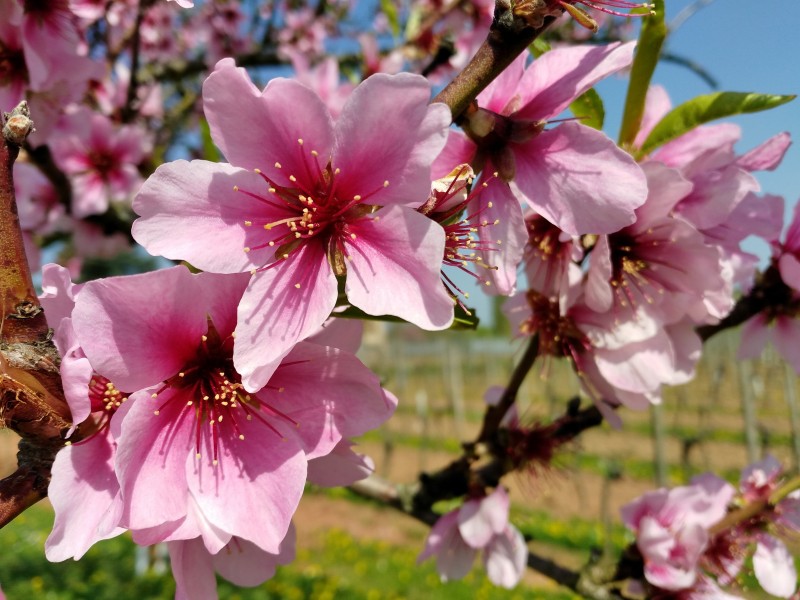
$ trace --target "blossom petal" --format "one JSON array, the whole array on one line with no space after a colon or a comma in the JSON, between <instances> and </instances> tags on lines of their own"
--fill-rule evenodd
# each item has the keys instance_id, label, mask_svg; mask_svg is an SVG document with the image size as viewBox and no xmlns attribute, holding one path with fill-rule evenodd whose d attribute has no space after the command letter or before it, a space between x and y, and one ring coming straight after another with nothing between
<instances>
[{"instance_id":1,"label":"blossom petal","mask_svg":"<svg viewBox=\"0 0 800 600\"><path fill-rule=\"evenodd\" d=\"M341 440L332 452L327 455L309 461L308 468L308 481L316 485L327 487L333 487L346 486L366 478L374 472L375 467L374 463L370 457L356 453L349 447L353 444L346 440Z\"/></svg>"},{"instance_id":2,"label":"blossom petal","mask_svg":"<svg viewBox=\"0 0 800 600\"><path fill-rule=\"evenodd\" d=\"M797 586L797 575L793 557L783 542L769 535L761 535L753 559L753 566L755 574L762 588L771 595L787 599L793 595Z\"/></svg>"},{"instance_id":3,"label":"blossom petal","mask_svg":"<svg viewBox=\"0 0 800 600\"><path fill-rule=\"evenodd\" d=\"M267 553L248 541L236 538L224 549L217 554L212 556L212 563L219 574L236 585L244 587L254 587L273 577L278 565L284 565L293 561L296 553L296 528L292 525L280 546L280 552L276 554Z\"/></svg>"},{"instance_id":4,"label":"blossom petal","mask_svg":"<svg viewBox=\"0 0 800 600\"><path fill-rule=\"evenodd\" d=\"M607 76L630 65L632 61L635 42L626 44L614 43L604 46L579 46L559 48L546 53L536 59L521 77L518 88L523 106L514 116L519 119L544 120L556 116L568 107L573 100Z\"/></svg>"},{"instance_id":5,"label":"blossom petal","mask_svg":"<svg viewBox=\"0 0 800 600\"><path fill-rule=\"evenodd\" d=\"M183 265L174 268L137 275L96 280L86 284L76 299L73 322L77 336L86 355L97 372L111 380L118 389L127 392L139 390L164 380L177 373L195 353L201 337L207 330L207 307L197 300L202 293L190 272Z\"/></svg>"},{"instance_id":6,"label":"blossom petal","mask_svg":"<svg viewBox=\"0 0 800 600\"><path fill-rule=\"evenodd\" d=\"M297 342L317 332L334 309L337 296L337 281L329 265L325 251L320 244L309 243L299 249L283 262L253 276L238 306L238 319L234 349L234 363L242 378L242 383L248 391L257 391L265 385L283 358Z\"/></svg>"},{"instance_id":7,"label":"blossom petal","mask_svg":"<svg viewBox=\"0 0 800 600\"><path fill-rule=\"evenodd\" d=\"M384 206L398 204L416 208L427 200L430 190L430 166L445 144L452 115L446 105L440 103L430 104L430 84L422 76L406 73L391 75L379 73L370 77L355 89L349 98L336 124L336 140L332 163L333 167L342 171L338 180L337 193L340 197L349 198L356 196L369 197L371 203ZM391 111L391 119L387 119L387 109Z\"/></svg>"},{"instance_id":8,"label":"blossom petal","mask_svg":"<svg viewBox=\"0 0 800 600\"><path fill-rule=\"evenodd\" d=\"M274 257L274 249L267 246L245 252L245 248L256 247L269 241L260 223L275 221L284 216L278 210L243 193L235 191L234 186L249 192L267 196L267 184L257 174L226 164L196 160L189 162L178 160L160 166L141 188L133 203L133 208L141 217L134 222L132 232L135 240L145 247L150 253L174 260L185 260L200 269L220 273L239 273L263 265ZM245 226L246 221L259 223L257 227Z\"/></svg>"},{"instance_id":9,"label":"blossom petal","mask_svg":"<svg viewBox=\"0 0 800 600\"><path fill-rule=\"evenodd\" d=\"M237 420L236 429L229 419L220 424L216 448L209 435L202 437L199 458L192 452L187 452L183 457L185 468L184 480L188 480L188 487L203 515L213 525L235 536L251 541L263 550L274 554L278 553L302 494L306 478L306 460L296 439L289 437L283 438L268 429L258 418ZM252 515L258 515L259 519L255 522Z\"/></svg>"},{"instance_id":10,"label":"blossom petal","mask_svg":"<svg viewBox=\"0 0 800 600\"><path fill-rule=\"evenodd\" d=\"M521 579L526 569L528 553L528 548L522 535L514 526L509 526L504 532L495 536L484 551L484 564L489 580L496 585L509 589L515 587Z\"/></svg>"},{"instance_id":11,"label":"blossom petal","mask_svg":"<svg viewBox=\"0 0 800 600\"><path fill-rule=\"evenodd\" d=\"M485 547L494 536L502 533L507 528L510 501L506 492L502 487L498 487L492 494L483 498L465 501L459 512L459 531L465 542L470 546L477 549Z\"/></svg>"},{"instance_id":12,"label":"blossom petal","mask_svg":"<svg viewBox=\"0 0 800 600\"><path fill-rule=\"evenodd\" d=\"M120 515L121 503L118 497L119 485L113 468L114 452L113 443L108 435L98 434L79 444L68 446L59 451L52 466L52 477L48 490L48 495L55 512L54 526L45 544L45 550L48 560L58 562L69 558L80 559L95 542L113 537L123 532L117 525Z\"/></svg>"},{"instance_id":13,"label":"blossom petal","mask_svg":"<svg viewBox=\"0 0 800 600\"><path fill-rule=\"evenodd\" d=\"M331 118L323 102L315 92L295 80L280 78L272 79L263 92L259 92L244 69L236 66L232 58L220 60L213 73L203 83L203 105L213 139L231 164L248 169L260 168L279 184L293 186L288 177L292 174L301 181L310 181L308 168L314 164L310 152L315 151L325 160L330 154L333 143L333 127Z\"/></svg>"},{"instance_id":14,"label":"blossom petal","mask_svg":"<svg viewBox=\"0 0 800 600\"><path fill-rule=\"evenodd\" d=\"M517 164L516 179L510 184L538 213L570 235L581 235L587 233L612 233L635 221L635 209L643 204L647 195L647 183L644 174L632 157L620 149L603 133L577 123L567 122L553 129L544 131L529 143L513 147Z\"/></svg>"},{"instance_id":15,"label":"blossom petal","mask_svg":"<svg viewBox=\"0 0 800 600\"><path fill-rule=\"evenodd\" d=\"M168 547L172 572L176 585L175 600L218 600L216 577L210 555L199 538L189 540L168 542Z\"/></svg>"},{"instance_id":16,"label":"blossom petal","mask_svg":"<svg viewBox=\"0 0 800 600\"><path fill-rule=\"evenodd\" d=\"M446 292L440 278L440 274L445 242L444 230L437 223L414 211L400 207L387 207L355 223L351 228L356 236L347 246L350 256L347 265L346 291L349 301L370 315L395 315L427 330L440 330L449 327L453 320L454 302Z\"/></svg>"}]
</instances>

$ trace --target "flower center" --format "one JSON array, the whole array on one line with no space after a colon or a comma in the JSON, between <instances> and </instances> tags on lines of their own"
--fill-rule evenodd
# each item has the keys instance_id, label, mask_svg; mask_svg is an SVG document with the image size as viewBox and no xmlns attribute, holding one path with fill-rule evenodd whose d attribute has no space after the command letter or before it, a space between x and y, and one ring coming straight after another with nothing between
<instances>
[{"instance_id":1,"label":"flower center","mask_svg":"<svg viewBox=\"0 0 800 600\"><path fill-rule=\"evenodd\" d=\"M367 201L371 197L390 184L387 179L380 188L363 195L356 194L352 197L343 197L337 188L342 176L340 169L334 167L329 160L323 168L319 160L319 155L315 150L305 151L303 139L298 139L305 172L299 175L288 174L289 185L281 185L260 169L254 170L268 185L268 195L263 195L234 186L235 190L271 208L269 218L255 217L244 222L246 227L261 227L264 231L264 243L243 248L244 252L271 247L275 247L274 260L254 271L265 270L288 258L312 239L320 238L326 245L329 261L337 275L345 275L345 259L349 257L348 245L353 244L358 236L354 224L379 208ZM274 169L279 172L284 170L280 162L275 162Z\"/></svg>"},{"instance_id":2,"label":"flower center","mask_svg":"<svg viewBox=\"0 0 800 600\"><path fill-rule=\"evenodd\" d=\"M551 300L547 297L533 290L528 290L527 295L527 300L532 312L531 316L521 325L521 332L529 335L538 334L539 338L539 354L560 357L566 357L574 363L580 373L580 361L582 353L591 348L591 344L586 335L581 332L570 317L562 315L557 300Z\"/></svg>"},{"instance_id":3,"label":"flower center","mask_svg":"<svg viewBox=\"0 0 800 600\"><path fill-rule=\"evenodd\" d=\"M195 450L197 459L201 458L201 447L210 447L213 453L212 462L215 467L219 461L221 435L245 440L240 427L242 419L249 421L256 419L279 437L284 437L265 417L279 417L295 426L300 426L296 421L244 390L240 377L233 366L233 335L222 338L209 317L207 333L202 336L195 356L187 362L183 370L164 382L162 386L151 395L154 399L170 389L166 399L153 413L158 416L165 407L176 402L182 403L181 415L190 412L195 420ZM271 388L268 384L267 389L276 389L282 393L283 388Z\"/></svg>"}]
</instances>

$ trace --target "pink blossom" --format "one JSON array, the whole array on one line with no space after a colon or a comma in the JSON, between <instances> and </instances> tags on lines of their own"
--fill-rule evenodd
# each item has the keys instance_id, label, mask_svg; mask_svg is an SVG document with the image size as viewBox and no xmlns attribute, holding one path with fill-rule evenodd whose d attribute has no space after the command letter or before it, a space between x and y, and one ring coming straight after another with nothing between
<instances>
[{"instance_id":1,"label":"pink blossom","mask_svg":"<svg viewBox=\"0 0 800 600\"><path fill-rule=\"evenodd\" d=\"M416 561L419 563L435 555L437 559L437 570L444 581L463 578L471 569L476 555L481 551L488 578L495 584L509 589L515 587L520 580L526 567L528 550L521 533L508 522L509 498L504 489L499 487L491 494L485 497L467 500L461 507L442 516L432 528L423 550Z\"/></svg>"},{"instance_id":2,"label":"pink blossom","mask_svg":"<svg viewBox=\"0 0 800 600\"><path fill-rule=\"evenodd\" d=\"M642 166L648 180L649 192L647 202L636 210L637 222L614 233L600 236L592 252L586 287L586 304L596 312L606 312L615 307L646 305L659 312L665 321L672 322L686 315L692 316L696 322L716 321L732 309L733 299L720 272L720 257L717 249L706 244L704 236L687 222L672 216L673 208L692 191L692 184L676 171L651 162ZM719 296L722 301L707 307L705 303L710 295Z\"/></svg>"},{"instance_id":3,"label":"pink blossom","mask_svg":"<svg viewBox=\"0 0 800 600\"><path fill-rule=\"evenodd\" d=\"M345 276L348 302L373 315L393 314L428 330L445 329L452 321L454 304L438 278L446 239L442 227L413 210L424 202L430 190L429 165L443 144L450 113L443 104L428 105L430 87L422 78L408 74L372 76L353 92L335 125L322 101L308 88L292 80L273 79L262 93L253 85L245 71L226 58L204 84L204 106L213 138L233 165L179 161L164 165L146 182L133 204L141 218L134 223L134 237L152 253L185 260L204 270L223 273L250 272L254 274L239 306L234 359L246 389L259 389L292 345L315 331L331 313L337 302L337 276ZM384 118L383 105L391 105L394 117L390 122ZM213 239L214 244L197 244L202 238Z\"/></svg>"},{"instance_id":4,"label":"pink blossom","mask_svg":"<svg viewBox=\"0 0 800 600\"><path fill-rule=\"evenodd\" d=\"M694 585L698 578L698 563L709 542L708 529L722 519L734 494L733 487L715 476L708 474L694 479L692 485L650 492L621 508L623 523L636 533L638 547L645 562L645 576L648 582L661 589L677 591L687 589Z\"/></svg>"},{"instance_id":5,"label":"pink blossom","mask_svg":"<svg viewBox=\"0 0 800 600\"><path fill-rule=\"evenodd\" d=\"M452 131L447 147L435 164L434 175L439 177L456 164L467 162L487 173L497 172L500 181L482 194L483 204L494 204L486 219L499 220L501 228L522 227L520 209L514 198L522 199L539 214L569 234L610 233L634 222L634 210L644 202L647 191L645 177L632 158L601 132L575 122L568 122L547 130L546 123L564 111L575 98L605 77L629 65L633 54L633 44L612 44L604 47L580 47L557 49L546 53L525 70L526 55L522 55L478 96L481 109L468 115L466 128L470 139ZM510 236L499 234L502 240Z\"/></svg>"},{"instance_id":6,"label":"pink blossom","mask_svg":"<svg viewBox=\"0 0 800 600\"><path fill-rule=\"evenodd\" d=\"M216 553L237 536L272 554L278 553L305 484L308 460L329 454L343 437L355 436L381 423L393 411L395 399L381 390L378 380L356 358L342 351L306 343L295 346L261 391L246 393L232 364L235 306L247 283L247 275L190 274L183 266L141 275L88 282L78 294L72 319L78 339L93 368L131 397L110 419L117 448L114 469L124 503L119 524L133 531L138 544L201 538L209 552ZM256 522L253 514L264 515Z\"/></svg>"},{"instance_id":7,"label":"pink blossom","mask_svg":"<svg viewBox=\"0 0 800 600\"><path fill-rule=\"evenodd\" d=\"M136 167L151 149L146 134L136 126L128 125L116 128L107 117L83 109L71 115L67 130L53 141L53 152L58 166L70 176L73 187L73 199L72 214L78 218L105 212L110 202L127 200L143 181Z\"/></svg>"}]
</instances>

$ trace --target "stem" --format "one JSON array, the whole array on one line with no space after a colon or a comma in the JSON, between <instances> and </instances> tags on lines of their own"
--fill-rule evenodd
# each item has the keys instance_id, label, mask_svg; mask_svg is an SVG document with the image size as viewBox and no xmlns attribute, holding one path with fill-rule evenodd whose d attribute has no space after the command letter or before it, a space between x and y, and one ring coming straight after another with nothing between
<instances>
[{"instance_id":1,"label":"stem","mask_svg":"<svg viewBox=\"0 0 800 600\"><path fill-rule=\"evenodd\" d=\"M463 71L434 98L432 102L440 102L449 105L454 122L483 90L557 18L552 16L544 17L541 27L529 27L523 17L515 16L510 6L505 8L498 2L493 23L486 39Z\"/></svg>"}]
</instances>

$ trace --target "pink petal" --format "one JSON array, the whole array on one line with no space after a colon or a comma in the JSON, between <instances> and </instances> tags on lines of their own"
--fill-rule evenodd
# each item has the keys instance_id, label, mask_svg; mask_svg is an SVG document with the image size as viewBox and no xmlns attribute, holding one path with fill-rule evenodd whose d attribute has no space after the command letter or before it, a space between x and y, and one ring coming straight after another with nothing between
<instances>
[{"instance_id":1,"label":"pink petal","mask_svg":"<svg viewBox=\"0 0 800 600\"><path fill-rule=\"evenodd\" d=\"M528 548L522 535L514 526L510 526L502 533L495 536L484 551L484 564L489 580L496 585L509 589L515 587L520 581L526 569L528 553Z\"/></svg>"},{"instance_id":2,"label":"pink petal","mask_svg":"<svg viewBox=\"0 0 800 600\"><path fill-rule=\"evenodd\" d=\"M517 119L544 120L556 116L566 109L573 100L604 78L630 65L632 61L635 44L631 42L626 44L615 43L604 46L581 46L558 48L546 53L535 60L522 76L517 89L521 97L522 108L514 115Z\"/></svg>"},{"instance_id":3,"label":"pink petal","mask_svg":"<svg viewBox=\"0 0 800 600\"><path fill-rule=\"evenodd\" d=\"M176 583L176 589L175 600L218 600L216 578L210 555L199 538L182 541L172 541L168 543L172 573Z\"/></svg>"},{"instance_id":4,"label":"pink petal","mask_svg":"<svg viewBox=\"0 0 800 600\"><path fill-rule=\"evenodd\" d=\"M59 265L50 263L43 266L41 283L42 293L39 299L50 327L55 329L63 318L70 317L74 306L74 295L82 286L73 286L69 270Z\"/></svg>"},{"instance_id":5,"label":"pink petal","mask_svg":"<svg viewBox=\"0 0 800 600\"><path fill-rule=\"evenodd\" d=\"M755 177L734 165L718 171L709 171L691 179L695 185L691 193L678 204L676 210L679 215L700 229L707 229L725 222L738 205L750 193L758 191L759 185Z\"/></svg>"},{"instance_id":6,"label":"pink petal","mask_svg":"<svg viewBox=\"0 0 800 600\"><path fill-rule=\"evenodd\" d=\"M651 85L647 92L644 113L640 127L634 142L634 147L641 147L656 124L668 113L671 108L671 103L668 95L665 89L659 85Z\"/></svg>"},{"instance_id":7,"label":"pink petal","mask_svg":"<svg viewBox=\"0 0 800 600\"><path fill-rule=\"evenodd\" d=\"M459 532L466 543L473 548L478 549L485 547L495 535L501 534L507 528L510 501L508 495L502 487L498 487L492 494L483 498L465 501L460 510L458 518L459 524Z\"/></svg>"},{"instance_id":8,"label":"pink petal","mask_svg":"<svg viewBox=\"0 0 800 600\"><path fill-rule=\"evenodd\" d=\"M782 254L779 260L778 265L782 281L795 290L800 292L800 260L792 254Z\"/></svg>"},{"instance_id":9,"label":"pink petal","mask_svg":"<svg viewBox=\"0 0 800 600\"><path fill-rule=\"evenodd\" d=\"M766 344L770 337L769 327L763 315L759 314L745 322L742 329L740 345L736 358L740 360L760 357Z\"/></svg>"},{"instance_id":10,"label":"pink petal","mask_svg":"<svg viewBox=\"0 0 800 600\"><path fill-rule=\"evenodd\" d=\"M297 425L292 427L286 420L281 428L302 439L304 450L308 458L315 458L330 453L343 437L355 437L379 426L394 412L396 400L381 389L379 379L354 356L336 349L300 342L287 356L269 380L269 386L258 392L257 397L265 403L289 416Z\"/></svg>"},{"instance_id":11,"label":"pink petal","mask_svg":"<svg viewBox=\"0 0 800 600\"><path fill-rule=\"evenodd\" d=\"M485 272L478 267L477 274L481 277L486 277L493 285L483 288L488 294L511 295L516 292L517 270L523 256L528 237L521 207L507 184L493 178L468 212L479 213L479 221L489 225L478 228L478 239L493 250L481 251L485 264L496 268Z\"/></svg>"},{"instance_id":12,"label":"pink petal","mask_svg":"<svg viewBox=\"0 0 800 600\"><path fill-rule=\"evenodd\" d=\"M426 541L426 547L417 559L418 563L434 555L437 557L437 569L443 581L461 579L471 570L477 551L465 544L459 533L457 525L457 511L452 511L439 519L434 525Z\"/></svg>"},{"instance_id":13,"label":"pink petal","mask_svg":"<svg viewBox=\"0 0 800 600\"><path fill-rule=\"evenodd\" d=\"M520 107L521 98L517 91L524 72L526 63L530 55L528 51L524 51L507 67L478 95L477 100L480 107L493 112L507 116L517 111Z\"/></svg>"},{"instance_id":14,"label":"pink petal","mask_svg":"<svg viewBox=\"0 0 800 600\"><path fill-rule=\"evenodd\" d=\"M272 79L263 92L259 92L243 68L237 68L233 60L229 58L220 61L203 86L203 103L213 139L231 164L248 169L260 168L279 184L293 186L288 177L293 174L302 181L306 180L312 151L316 151L324 162L330 154L333 143L333 130L330 116L322 100L311 90L297 81L280 78ZM274 167L275 163L281 164L280 169Z\"/></svg>"},{"instance_id":15,"label":"pink petal","mask_svg":"<svg viewBox=\"0 0 800 600\"><path fill-rule=\"evenodd\" d=\"M680 168L689 179L703 172L721 168L731 163L734 157L733 147L741 136L741 128L733 123L722 123L720 124L701 126L663 145L653 155L653 159L657 160L672 168Z\"/></svg>"},{"instance_id":16,"label":"pink petal","mask_svg":"<svg viewBox=\"0 0 800 600\"><path fill-rule=\"evenodd\" d=\"M538 213L570 235L581 235L587 233L612 233L635 221L635 209L643 204L647 195L647 183L643 173L634 160L603 133L573 122L567 122L553 129L544 131L529 143L513 147L517 165L516 179L511 185Z\"/></svg>"},{"instance_id":17,"label":"pink petal","mask_svg":"<svg viewBox=\"0 0 800 600\"><path fill-rule=\"evenodd\" d=\"M296 251L286 261L253 276L238 306L238 320L234 350L234 363L242 378L242 383L249 392L259 390L266 384L282 359L297 342L315 333L330 315L335 306L337 295L337 281L329 265L325 251L321 244L311 242Z\"/></svg>"},{"instance_id":18,"label":"pink petal","mask_svg":"<svg viewBox=\"0 0 800 600\"><path fill-rule=\"evenodd\" d=\"M245 248L259 246L268 241L261 223L273 221L285 216L273 207L234 190L236 184L242 190L268 197L267 185L260 176L226 164L203 161L188 162L180 160L161 165L145 183L133 202L133 208L141 217L134 222L132 232L135 239L151 253L175 260L185 260L200 269L221 273L238 273L262 266L274 257L274 248L267 247L244 252ZM258 226L246 226L244 221L257 222ZM207 243L198 243L199 238Z\"/></svg>"},{"instance_id":19,"label":"pink petal","mask_svg":"<svg viewBox=\"0 0 800 600\"><path fill-rule=\"evenodd\" d=\"M789 132L783 132L770 138L763 143L737 159L736 165L748 171L774 170L781 162L785 154L792 142Z\"/></svg>"},{"instance_id":20,"label":"pink petal","mask_svg":"<svg viewBox=\"0 0 800 600\"><path fill-rule=\"evenodd\" d=\"M441 103L430 104L430 84L421 76L405 73L390 75L380 73L371 76L356 88L350 96L336 124L336 140L331 166L342 170L336 194L340 197L349 198L359 195L370 198L372 203L380 205L398 204L416 208L427 200L430 189L430 167L446 142L451 116L448 108ZM387 109L391 111L392 118L387 120Z\"/></svg>"},{"instance_id":21,"label":"pink petal","mask_svg":"<svg viewBox=\"0 0 800 600\"><path fill-rule=\"evenodd\" d=\"M360 349L364 328L363 321L346 318L342 318L330 317L322 326L319 332L317 332L306 340L322 346L331 346L354 354Z\"/></svg>"},{"instance_id":22,"label":"pink petal","mask_svg":"<svg viewBox=\"0 0 800 600\"><path fill-rule=\"evenodd\" d=\"M347 263L346 293L351 303L371 315L395 315L427 330L440 330L449 327L453 319L454 302L446 292L440 278L440 273L445 241L444 231L437 223L414 211L400 207L387 207L350 226L357 236L349 246L350 258Z\"/></svg>"},{"instance_id":23,"label":"pink petal","mask_svg":"<svg viewBox=\"0 0 800 600\"><path fill-rule=\"evenodd\" d=\"M477 146L466 135L459 131L449 129L446 145L433 163L431 169L431 179L438 179L446 176L452 172L458 165L471 163L474 158L477 150Z\"/></svg>"},{"instance_id":24,"label":"pink petal","mask_svg":"<svg viewBox=\"0 0 800 600\"><path fill-rule=\"evenodd\" d=\"M86 355L97 372L111 380L119 390L130 392L153 385L174 375L194 356L201 337L207 330L207 307L197 301L200 293L197 282L185 266L178 267L137 275L96 280L86 284L78 296L73 316L74 327Z\"/></svg>"},{"instance_id":25,"label":"pink petal","mask_svg":"<svg viewBox=\"0 0 800 600\"><path fill-rule=\"evenodd\" d=\"M795 319L788 317L779 317L775 322L774 330L772 332L772 340L775 347L781 355L792 367L796 372L800 373L800 346L797 342L800 337L800 323Z\"/></svg>"},{"instance_id":26,"label":"pink petal","mask_svg":"<svg viewBox=\"0 0 800 600\"><path fill-rule=\"evenodd\" d=\"M346 440L341 440L330 454L309 461L308 468L308 482L325 487L331 487L346 486L364 479L372 474L375 468L374 462L368 456L359 454L351 450L352 443Z\"/></svg>"},{"instance_id":27,"label":"pink petal","mask_svg":"<svg viewBox=\"0 0 800 600\"><path fill-rule=\"evenodd\" d=\"M48 495L55 512L55 520L53 529L45 544L45 550L48 560L58 562L71 558L79 560L95 542L113 537L124 531L117 526L120 516L121 502L118 497L119 485L113 468L114 454L113 443L109 435L101 433L80 443L63 448L56 456L52 469L52 477L48 490Z\"/></svg>"},{"instance_id":28,"label":"pink petal","mask_svg":"<svg viewBox=\"0 0 800 600\"><path fill-rule=\"evenodd\" d=\"M217 449L210 447L209 435L202 439L200 451L201 457L197 458L193 448L183 455L185 474L183 478L203 515L211 524L235 536L251 541L263 550L274 554L278 553L302 494L306 478L306 460L297 441L289 437L283 438L271 431L258 419L248 420L242 419L237 422L238 432L245 439L238 439L231 424L220 428ZM215 453L219 464L213 464Z\"/></svg>"},{"instance_id":29,"label":"pink petal","mask_svg":"<svg viewBox=\"0 0 800 600\"><path fill-rule=\"evenodd\" d=\"M144 529L183 519L187 515L189 494L186 478L186 462L188 454L194 456L194 436L195 424L193 413L184 410L186 401L179 397L170 403L171 397L176 393L171 389L167 389L156 399L150 398L148 391L140 392L131 396L122 408L130 407L124 415L117 413L114 420L122 417L122 421L116 461L116 470L125 504L125 508L122 520L123 525L131 529Z\"/></svg>"},{"instance_id":30,"label":"pink petal","mask_svg":"<svg viewBox=\"0 0 800 600\"><path fill-rule=\"evenodd\" d=\"M600 235L592 251L586 280L585 295L585 303L592 310L599 313L604 313L612 307L614 300L614 295L610 282L613 272L608 236Z\"/></svg>"},{"instance_id":31,"label":"pink petal","mask_svg":"<svg viewBox=\"0 0 800 600\"><path fill-rule=\"evenodd\" d=\"M793 557L783 542L769 535L761 535L753 559L753 566L756 577L764 590L771 595L783 598L790 598L795 592L797 585L797 575Z\"/></svg>"},{"instance_id":32,"label":"pink petal","mask_svg":"<svg viewBox=\"0 0 800 600\"><path fill-rule=\"evenodd\" d=\"M291 525L287 534L281 543L279 553L275 554L267 553L248 541L236 538L229 543L227 547L212 557L212 563L219 574L236 585L244 587L254 587L273 577L276 571L277 566L288 564L294 560L296 552L296 536L295 527Z\"/></svg>"}]
</instances>

